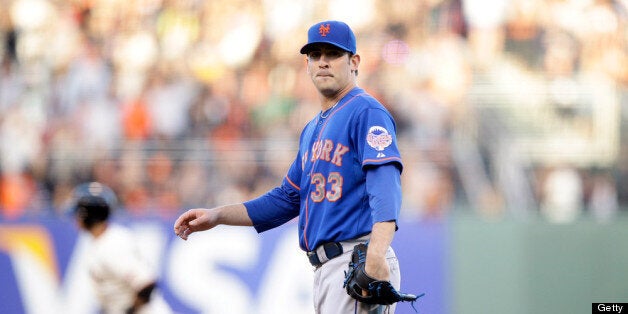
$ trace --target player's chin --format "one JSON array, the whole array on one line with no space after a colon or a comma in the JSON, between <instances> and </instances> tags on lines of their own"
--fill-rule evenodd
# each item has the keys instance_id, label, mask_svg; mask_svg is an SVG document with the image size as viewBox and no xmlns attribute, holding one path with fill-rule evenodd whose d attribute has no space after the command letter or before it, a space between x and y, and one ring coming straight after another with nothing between
<instances>
[{"instance_id":1,"label":"player's chin","mask_svg":"<svg viewBox=\"0 0 628 314\"><path fill-rule=\"evenodd\" d=\"M332 96L336 94L337 94L338 89L335 84L318 84L316 85L319 92L320 93L325 96Z\"/></svg>"}]
</instances>

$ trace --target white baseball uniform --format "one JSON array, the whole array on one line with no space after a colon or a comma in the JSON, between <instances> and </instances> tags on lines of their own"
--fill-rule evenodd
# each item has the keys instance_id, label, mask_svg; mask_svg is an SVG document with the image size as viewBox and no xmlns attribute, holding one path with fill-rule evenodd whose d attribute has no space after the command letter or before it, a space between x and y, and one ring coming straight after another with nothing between
<instances>
[{"instance_id":1,"label":"white baseball uniform","mask_svg":"<svg viewBox=\"0 0 628 314\"><path fill-rule=\"evenodd\" d=\"M123 313L132 306L137 292L152 282L156 281L156 275L148 262L141 256L132 233L127 228L114 224L110 224L102 235L96 238L92 238L87 261L90 276L103 313ZM163 308L164 302L155 302L151 297L151 302L143 307L139 313L169 313L169 309ZM160 304L160 309L155 308L156 303Z\"/></svg>"}]
</instances>

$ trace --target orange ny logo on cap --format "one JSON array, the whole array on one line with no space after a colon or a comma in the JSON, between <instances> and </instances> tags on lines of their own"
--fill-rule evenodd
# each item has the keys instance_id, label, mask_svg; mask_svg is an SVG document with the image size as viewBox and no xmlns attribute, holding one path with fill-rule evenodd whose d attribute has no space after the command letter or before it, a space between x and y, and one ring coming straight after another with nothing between
<instances>
[{"instance_id":1,"label":"orange ny logo on cap","mask_svg":"<svg viewBox=\"0 0 628 314\"><path fill-rule=\"evenodd\" d=\"M330 31L330 25L329 23L325 25L321 24L319 28L319 33L322 37L326 37L326 36Z\"/></svg>"}]
</instances>

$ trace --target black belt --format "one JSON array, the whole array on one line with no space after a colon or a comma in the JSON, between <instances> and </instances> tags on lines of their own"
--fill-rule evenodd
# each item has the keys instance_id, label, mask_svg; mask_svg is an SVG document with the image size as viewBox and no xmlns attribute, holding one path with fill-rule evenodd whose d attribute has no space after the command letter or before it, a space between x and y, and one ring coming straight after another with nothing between
<instances>
[{"instance_id":1,"label":"black belt","mask_svg":"<svg viewBox=\"0 0 628 314\"><path fill-rule=\"evenodd\" d=\"M320 266L326 262L336 257L341 255L343 252L343 248L341 243L337 242L330 242L324 244L320 246L316 249L307 253L308 258L311 264L316 267Z\"/></svg>"}]
</instances>

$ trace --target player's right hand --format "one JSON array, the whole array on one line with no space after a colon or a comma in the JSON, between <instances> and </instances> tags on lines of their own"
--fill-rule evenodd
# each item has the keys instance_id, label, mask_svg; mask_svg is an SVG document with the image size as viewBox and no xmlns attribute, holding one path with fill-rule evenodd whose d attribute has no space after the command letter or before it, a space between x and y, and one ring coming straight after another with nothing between
<instances>
[{"instance_id":1,"label":"player's right hand","mask_svg":"<svg viewBox=\"0 0 628 314\"><path fill-rule=\"evenodd\" d=\"M179 216L174 225L174 233L178 236L184 240L186 240L191 233L199 231L204 231L212 228L216 225L215 220L216 220L213 214L213 211L208 209L190 209L184 213Z\"/></svg>"}]
</instances>

